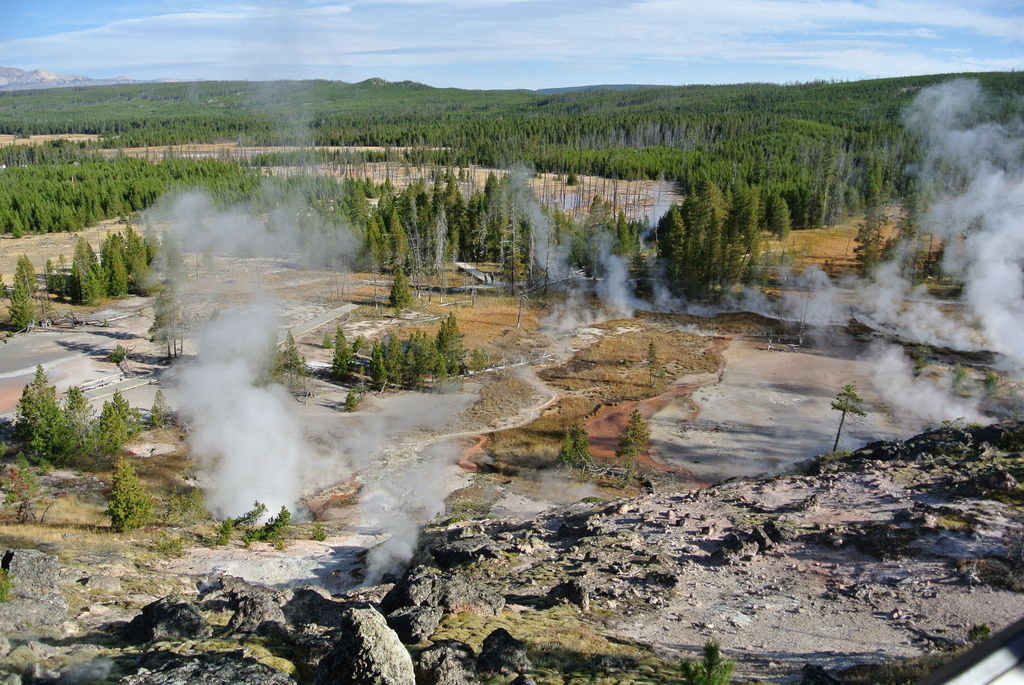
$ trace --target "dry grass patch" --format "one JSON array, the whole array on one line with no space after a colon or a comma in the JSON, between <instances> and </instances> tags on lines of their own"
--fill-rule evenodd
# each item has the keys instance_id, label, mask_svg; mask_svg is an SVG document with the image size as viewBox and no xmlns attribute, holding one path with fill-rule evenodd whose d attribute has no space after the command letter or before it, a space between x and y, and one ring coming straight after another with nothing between
<instances>
[{"instance_id":1,"label":"dry grass patch","mask_svg":"<svg viewBox=\"0 0 1024 685\"><path fill-rule=\"evenodd\" d=\"M495 424L514 415L535 401L539 393L532 383L516 375L505 373L484 385L480 393L479 399L468 409L463 414L466 420L475 424L488 425Z\"/></svg>"},{"instance_id":2,"label":"dry grass patch","mask_svg":"<svg viewBox=\"0 0 1024 685\"><path fill-rule=\"evenodd\" d=\"M498 456L521 455L528 454L544 462L554 459L566 428L573 423L589 416L600 406L595 400L581 396L573 395L564 397L550 407L539 417L528 425L492 433L488 450Z\"/></svg>"},{"instance_id":3,"label":"dry grass patch","mask_svg":"<svg viewBox=\"0 0 1024 685\"><path fill-rule=\"evenodd\" d=\"M611 639L601 634L572 608L563 606L544 610L506 611L495 617L484 617L468 613L448 614L431 640L456 639L467 643L479 654L485 637L497 628L504 628L514 637L527 643L528 653L534 666L531 676L539 682L551 683L574 682L592 682L590 678L606 671L596 660L620 662L623 673L598 682L665 682L678 674L675 665L657 658L647 647L633 643Z\"/></svg>"},{"instance_id":4,"label":"dry grass patch","mask_svg":"<svg viewBox=\"0 0 1024 685\"><path fill-rule=\"evenodd\" d=\"M607 335L592 345L578 352L566 363L540 371L540 377L556 387L585 395L603 404L607 404L646 398L663 392L668 382L685 373L716 371L720 362L718 355L708 350L708 339L693 333L648 327L644 330L626 330L622 333ZM592 328L614 331L636 325L636 320L619 320L596 325ZM648 347L653 342L656 350L657 366L653 385L648 360Z\"/></svg>"}]
</instances>

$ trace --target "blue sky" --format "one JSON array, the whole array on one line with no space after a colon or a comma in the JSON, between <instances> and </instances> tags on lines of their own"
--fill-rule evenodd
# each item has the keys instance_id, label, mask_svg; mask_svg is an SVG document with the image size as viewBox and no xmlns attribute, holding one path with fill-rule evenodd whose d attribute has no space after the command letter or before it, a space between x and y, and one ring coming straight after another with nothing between
<instances>
[{"instance_id":1,"label":"blue sky","mask_svg":"<svg viewBox=\"0 0 1024 685\"><path fill-rule=\"evenodd\" d=\"M104 2L97 0L0 0L0 66L105 77L212 79L326 78L353 81L376 76L392 80L410 79L434 85L474 88L535 88L606 83L653 83L668 84L851 79L941 72L1024 69L1024 1L833 0L350 0L344 3L315 0L214 2L210 0L163 0Z\"/></svg>"}]
</instances>

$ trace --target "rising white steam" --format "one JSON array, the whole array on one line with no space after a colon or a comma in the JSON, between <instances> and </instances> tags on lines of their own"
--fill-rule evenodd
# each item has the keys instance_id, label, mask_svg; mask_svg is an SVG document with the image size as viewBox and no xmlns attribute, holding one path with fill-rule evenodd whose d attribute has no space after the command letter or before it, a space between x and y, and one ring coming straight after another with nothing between
<instances>
[{"instance_id":1,"label":"rising white steam","mask_svg":"<svg viewBox=\"0 0 1024 685\"><path fill-rule=\"evenodd\" d=\"M384 574L398 569L412 558L417 546L421 526L445 510L445 499L452 489L451 483L456 479L459 470L453 461L450 447L432 446L421 453L418 460L396 469L391 469L388 478L376 480L362 492L360 509L368 523L373 527L387 533L388 537L380 544L371 549L367 556L367 571L365 582L370 585L379 583Z\"/></svg>"},{"instance_id":2,"label":"rising white steam","mask_svg":"<svg viewBox=\"0 0 1024 685\"><path fill-rule=\"evenodd\" d=\"M923 232L935 232L945 243L943 269L964 283L962 299L968 309L954 318L898 280L894 266L883 267L876 277L876 296L870 300L888 324L896 323L917 338L963 349L986 348L1006 356L1018 368L1024 367L1024 196L1024 139L1020 120L1005 125L986 120L992 105L975 80L958 79L922 90L904 116L908 128L919 137L925 154L916 174L922 192L935 199L922 222ZM901 296L911 300L901 312L893 302ZM979 328L985 338L979 341L973 330Z\"/></svg>"},{"instance_id":3,"label":"rising white steam","mask_svg":"<svg viewBox=\"0 0 1024 685\"><path fill-rule=\"evenodd\" d=\"M947 420L964 419L968 421L984 421L988 419L979 408L979 399L960 396L954 387L954 378L949 374L938 376L916 376L912 366L901 348L893 345L875 344L870 349L866 358L872 363L872 384L892 409L899 423L907 430L917 430Z\"/></svg>"},{"instance_id":4,"label":"rising white steam","mask_svg":"<svg viewBox=\"0 0 1024 685\"><path fill-rule=\"evenodd\" d=\"M205 326L200 338L200 351L196 361L183 367L178 377L182 399L181 410L187 420L193 454L203 469L207 504L212 513L219 518L239 515L249 509L255 500L262 502L272 514L283 505L295 512L300 492L299 474L310 462L311 454L300 424L291 407L294 401L282 386L266 383L269 367L269 354L276 341L277 321L268 305L224 312Z\"/></svg>"}]
</instances>

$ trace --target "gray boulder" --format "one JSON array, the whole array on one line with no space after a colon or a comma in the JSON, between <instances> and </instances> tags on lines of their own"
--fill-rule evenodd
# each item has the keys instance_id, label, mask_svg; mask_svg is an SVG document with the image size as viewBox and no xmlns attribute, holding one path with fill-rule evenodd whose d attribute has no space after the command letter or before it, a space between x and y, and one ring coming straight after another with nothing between
<instances>
[{"instance_id":1,"label":"gray boulder","mask_svg":"<svg viewBox=\"0 0 1024 685\"><path fill-rule=\"evenodd\" d=\"M282 634L286 632L285 623L285 615L273 596L267 593L254 593L242 597L238 601L238 607L227 624L228 633Z\"/></svg>"},{"instance_id":2,"label":"gray boulder","mask_svg":"<svg viewBox=\"0 0 1024 685\"><path fill-rule=\"evenodd\" d=\"M387 624L383 616L374 609L348 609L342 615L341 637L330 652L319 664L316 675L316 685L415 685L414 669L412 659L395 632Z\"/></svg>"},{"instance_id":3,"label":"gray boulder","mask_svg":"<svg viewBox=\"0 0 1024 685\"><path fill-rule=\"evenodd\" d=\"M505 600L502 595L480 584L471 582L461 575L436 573L425 567L419 566L409 570L381 600L381 610L390 615L399 609L424 606L441 608L447 613L469 612L484 615L496 615L504 608Z\"/></svg>"},{"instance_id":4,"label":"gray boulder","mask_svg":"<svg viewBox=\"0 0 1024 685\"><path fill-rule=\"evenodd\" d=\"M437 641L420 653L416 666L416 682L420 685L464 685L478 681L475 672L475 656L470 646L458 640L445 639Z\"/></svg>"},{"instance_id":5,"label":"gray boulder","mask_svg":"<svg viewBox=\"0 0 1024 685\"><path fill-rule=\"evenodd\" d=\"M295 589L282 608L285 617L290 625L300 628L314 626L329 628L338 628L341 624L341 613L344 605L332 599L329 593L321 587L306 586Z\"/></svg>"},{"instance_id":6,"label":"gray boulder","mask_svg":"<svg viewBox=\"0 0 1024 685\"><path fill-rule=\"evenodd\" d=\"M211 627L195 604L171 597L165 597L146 606L124 629L125 638L133 642L142 643L167 639L202 639L212 636Z\"/></svg>"},{"instance_id":7,"label":"gray boulder","mask_svg":"<svg viewBox=\"0 0 1024 685\"><path fill-rule=\"evenodd\" d=\"M438 565L446 569L459 565L469 563L483 559L493 559L500 558L502 552L492 539L486 536L476 536L468 538L459 539L439 545L431 549L431 553Z\"/></svg>"},{"instance_id":8,"label":"gray boulder","mask_svg":"<svg viewBox=\"0 0 1024 685\"><path fill-rule=\"evenodd\" d=\"M425 566L416 566L409 569L380 602L381 609L386 613L390 613L397 609L425 605L431 606L436 604L439 591L442 584L440 575Z\"/></svg>"},{"instance_id":9,"label":"gray boulder","mask_svg":"<svg viewBox=\"0 0 1024 685\"><path fill-rule=\"evenodd\" d=\"M24 596L41 593L53 593L60 592L61 578L61 568L58 559L54 556L37 550L19 549L6 551L0 563L0 567L7 571L16 590Z\"/></svg>"},{"instance_id":10,"label":"gray boulder","mask_svg":"<svg viewBox=\"0 0 1024 685\"><path fill-rule=\"evenodd\" d=\"M502 611L505 605L505 600L504 596L485 586L471 581L461 574L447 577L441 584L437 596L437 604L447 613L460 613L467 612L482 615L496 615Z\"/></svg>"},{"instance_id":11,"label":"gray boulder","mask_svg":"<svg viewBox=\"0 0 1024 685\"><path fill-rule=\"evenodd\" d=\"M9 601L0 604L0 635L40 625L57 625L66 619L68 602L59 589L62 581L60 564L56 557L36 550L16 549L6 551L0 559L0 568L6 571L12 586Z\"/></svg>"},{"instance_id":12,"label":"gray boulder","mask_svg":"<svg viewBox=\"0 0 1024 685\"><path fill-rule=\"evenodd\" d=\"M548 601L552 606L560 604L570 604L578 607L583 611L589 611L590 603L590 592L585 583L578 579L572 579L556 585L552 588L547 597Z\"/></svg>"},{"instance_id":13,"label":"gray boulder","mask_svg":"<svg viewBox=\"0 0 1024 685\"><path fill-rule=\"evenodd\" d=\"M422 642L428 638L435 632L443 617L443 610L435 607L407 607L393 612L387 616L387 623L397 634L402 642L406 644L414 644Z\"/></svg>"},{"instance_id":14,"label":"gray boulder","mask_svg":"<svg viewBox=\"0 0 1024 685\"><path fill-rule=\"evenodd\" d=\"M481 652L477 660L477 669L482 673L523 673L531 669L531 664L528 658L525 642L516 639L503 628L498 628L488 635L484 640Z\"/></svg>"}]
</instances>

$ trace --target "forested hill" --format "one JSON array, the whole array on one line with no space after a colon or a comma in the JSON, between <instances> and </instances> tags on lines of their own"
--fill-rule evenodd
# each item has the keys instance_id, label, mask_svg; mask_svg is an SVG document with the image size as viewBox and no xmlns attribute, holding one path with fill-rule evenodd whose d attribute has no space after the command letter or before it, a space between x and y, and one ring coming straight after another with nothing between
<instances>
[{"instance_id":1,"label":"forested hill","mask_svg":"<svg viewBox=\"0 0 1024 685\"><path fill-rule=\"evenodd\" d=\"M556 92L462 90L372 79L354 84L327 81L215 82L128 85L0 93L0 134L93 133L106 135L114 145L158 144L240 139L252 143L309 142L296 132L310 126L315 144L450 146L484 133L486 129L566 144L585 144L587 136L604 138L603 143L639 147L661 144L683 148L747 128L787 124L793 126L836 126L847 132L886 131L898 123L898 112L919 88L958 76L931 75L841 83L819 82L791 85L753 84L585 89ZM1024 73L998 72L964 75L979 80L988 90L1005 95L1024 95Z\"/></svg>"},{"instance_id":2,"label":"forested hill","mask_svg":"<svg viewBox=\"0 0 1024 685\"><path fill-rule=\"evenodd\" d=\"M931 75L841 83L819 82L792 85L752 84L593 89L552 93L524 91L483 91L433 88L417 83L372 79L354 84L327 81L211 82L130 85L0 93L0 134L91 133L103 135L103 145L114 147L228 141L251 145L298 144L358 146L417 147L416 161L452 165L476 164L499 167L525 162L540 171L587 173L620 178L663 178L678 181L684 193L706 181L725 189L755 188L765 207L776 197L784 201L794 228L826 225L862 208L866 197L900 198L908 188L904 171L917 154L901 124L900 113L920 89L959 75ZM996 72L964 75L978 80L1002 108L996 118L1008 118L1024 111L1024 73ZM2 161L13 165L41 161L42 153L8 152Z\"/></svg>"}]
</instances>

